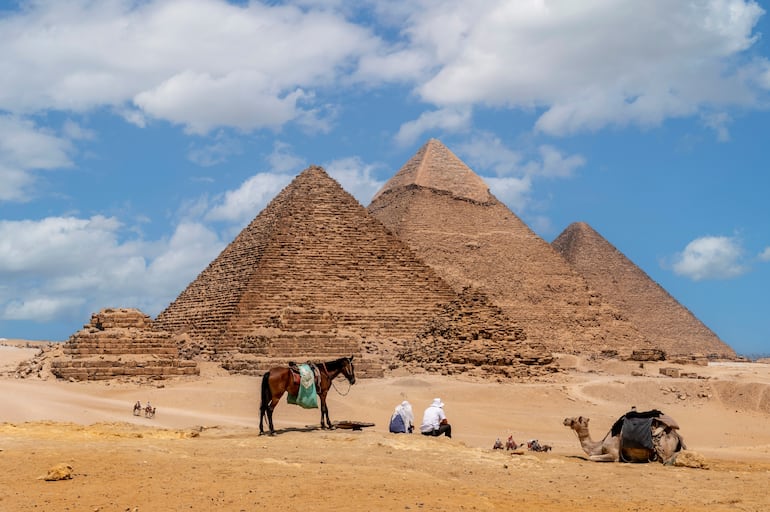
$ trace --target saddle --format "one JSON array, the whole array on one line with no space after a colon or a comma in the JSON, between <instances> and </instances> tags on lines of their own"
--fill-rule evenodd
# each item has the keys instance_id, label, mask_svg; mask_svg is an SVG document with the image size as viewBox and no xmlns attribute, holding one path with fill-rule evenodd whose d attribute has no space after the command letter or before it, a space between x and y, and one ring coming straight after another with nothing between
<instances>
[{"instance_id":1,"label":"saddle","mask_svg":"<svg viewBox=\"0 0 770 512\"><path fill-rule=\"evenodd\" d=\"M304 408L318 408L317 392L316 390L320 385L320 374L318 369L314 364L309 362L304 364L298 365L294 362L289 362L289 367L293 381L298 387L298 391L297 395L287 394L287 403L299 405Z\"/></svg>"},{"instance_id":2,"label":"saddle","mask_svg":"<svg viewBox=\"0 0 770 512\"><path fill-rule=\"evenodd\" d=\"M658 460L658 451L656 445L656 437L660 437L667 428L678 430L679 426L674 419L658 410L639 412L634 410L630 411L617 420L611 429L612 436L620 436L620 459L625 462L644 462Z\"/></svg>"}]
</instances>

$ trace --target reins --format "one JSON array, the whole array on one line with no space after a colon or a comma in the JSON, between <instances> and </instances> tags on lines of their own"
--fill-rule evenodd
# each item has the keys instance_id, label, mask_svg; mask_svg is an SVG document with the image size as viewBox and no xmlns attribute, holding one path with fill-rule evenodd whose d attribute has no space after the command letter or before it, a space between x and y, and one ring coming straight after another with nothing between
<instances>
[{"instance_id":1,"label":"reins","mask_svg":"<svg viewBox=\"0 0 770 512\"><path fill-rule=\"evenodd\" d=\"M350 392L351 386L350 381L346 379L348 383L348 390L343 394L336 386L334 382L335 379L342 371L341 367L335 378L331 378L325 362L322 362L321 365L326 375L330 382L331 387L341 396L346 396Z\"/></svg>"},{"instance_id":2,"label":"reins","mask_svg":"<svg viewBox=\"0 0 770 512\"><path fill-rule=\"evenodd\" d=\"M331 381L331 385L337 393L341 395L341 396L345 396L350 392L351 386L350 382L348 380L348 390L344 393L343 393L339 391L334 383L334 382L333 378Z\"/></svg>"}]
</instances>

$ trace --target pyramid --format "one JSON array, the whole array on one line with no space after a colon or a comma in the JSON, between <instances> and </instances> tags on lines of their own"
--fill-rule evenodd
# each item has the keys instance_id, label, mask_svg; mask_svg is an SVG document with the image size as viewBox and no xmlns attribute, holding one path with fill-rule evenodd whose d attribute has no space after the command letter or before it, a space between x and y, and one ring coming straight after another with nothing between
<instances>
[{"instance_id":1,"label":"pyramid","mask_svg":"<svg viewBox=\"0 0 770 512\"><path fill-rule=\"evenodd\" d=\"M136 309L128 308L106 308L92 315L90 322L72 336L63 344L61 357L52 358L51 371L57 377L70 380L106 380L117 378L163 379L174 376L199 375L199 370L196 362L181 358L175 341L170 333L156 328L149 316Z\"/></svg>"},{"instance_id":2,"label":"pyramid","mask_svg":"<svg viewBox=\"0 0 770 512\"><path fill-rule=\"evenodd\" d=\"M542 343L550 350L558 352L599 352L603 350L629 351L636 347L648 347L649 343L621 312L609 304L545 241L491 194L482 179L438 140L430 139L375 196L368 210L403 241L457 291L470 287L483 291L527 332L527 339L533 343Z\"/></svg>"},{"instance_id":3,"label":"pyramid","mask_svg":"<svg viewBox=\"0 0 770 512\"><path fill-rule=\"evenodd\" d=\"M157 326L188 337L188 344L196 345L200 354L222 362L226 369L239 373L258 374L278 361L322 360L349 354L372 355L371 359L395 360L399 343L414 338L446 303L457 299L457 293L429 267L417 259L409 248L392 234L320 167L309 167L293 180L156 319ZM377 361L370 365L371 377L377 374Z\"/></svg>"},{"instance_id":4,"label":"pyramid","mask_svg":"<svg viewBox=\"0 0 770 512\"><path fill-rule=\"evenodd\" d=\"M734 358L736 353L688 310L642 270L586 223L579 222L569 225L551 244L583 275L586 280L604 296L626 312L630 319L653 343L671 356L701 354L706 356Z\"/></svg>"}]
</instances>

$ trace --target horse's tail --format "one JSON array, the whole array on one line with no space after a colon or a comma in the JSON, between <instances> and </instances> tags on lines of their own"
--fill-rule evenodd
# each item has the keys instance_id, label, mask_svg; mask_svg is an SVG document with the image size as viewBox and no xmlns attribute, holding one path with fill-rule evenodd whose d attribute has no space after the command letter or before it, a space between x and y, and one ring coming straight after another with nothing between
<instances>
[{"instance_id":1,"label":"horse's tail","mask_svg":"<svg viewBox=\"0 0 770 512\"><path fill-rule=\"evenodd\" d=\"M269 371L264 374L262 381L261 390L261 399L260 410L262 416L266 411L272 399L272 395L270 389L269 383L270 371Z\"/></svg>"}]
</instances>

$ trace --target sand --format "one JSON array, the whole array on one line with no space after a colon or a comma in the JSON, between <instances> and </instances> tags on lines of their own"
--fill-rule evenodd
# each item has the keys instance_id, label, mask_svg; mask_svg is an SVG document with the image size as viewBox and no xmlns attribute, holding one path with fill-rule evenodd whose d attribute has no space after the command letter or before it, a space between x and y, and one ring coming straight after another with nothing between
<instances>
[{"instance_id":1,"label":"sand","mask_svg":"<svg viewBox=\"0 0 770 512\"><path fill-rule=\"evenodd\" d=\"M211 363L203 363L201 376L149 382L65 382L50 378L14 379L14 366L38 352L20 342L2 341L0 351L0 511L304 510L438 510L753 511L770 510L767 482L770 475L770 364L730 363L698 366L612 361L589 361L569 356L562 357L563 372L546 382L505 383L423 374L396 374L383 379L360 379L353 387L338 379L328 399L331 419L375 423L362 431L318 429L320 412L280 403L275 413L276 436L259 436L258 378L229 375ZM595 463L587 461L573 432L561 424L565 416L590 416L594 440L603 436L614 421L634 404L639 410L658 408L677 419L689 450L705 459L707 469L646 464ZM387 433L387 423L394 406L408 398L418 417L434 397L441 397L454 432L453 439ZM520 443L534 438L554 448L548 453L492 451L494 440L511 436ZM72 467L71 480L43 481L48 470L61 462ZM150 401L158 409L153 419L132 415L132 404ZM661 376L660 367L677 367L692 374L688 379Z\"/></svg>"}]
</instances>

